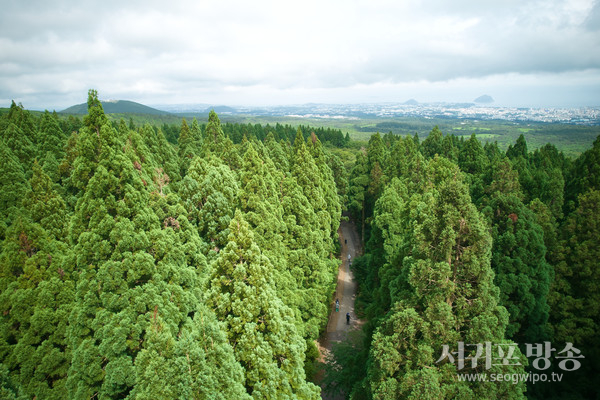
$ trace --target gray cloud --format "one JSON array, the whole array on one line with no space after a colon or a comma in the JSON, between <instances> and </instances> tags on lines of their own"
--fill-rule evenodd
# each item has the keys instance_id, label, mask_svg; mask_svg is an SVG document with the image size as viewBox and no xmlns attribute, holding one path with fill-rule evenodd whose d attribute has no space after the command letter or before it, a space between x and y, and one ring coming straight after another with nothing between
<instances>
[{"instance_id":1,"label":"gray cloud","mask_svg":"<svg viewBox=\"0 0 600 400\"><path fill-rule=\"evenodd\" d=\"M30 107L60 107L83 101L89 87L97 88L102 96L158 103L191 101L212 102L213 98L233 104L248 101L254 103L288 102L322 96L357 102L364 96L379 98L386 92L387 99L404 94L443 92L459 79L473 90L484 90L486 85L518 77L523 87L565 90L558 82L576 82L579 89L564 92L576 97L585 89L579 78L584 75L590 79L590 91L600 80L599 2L587 0L506 1L502 2L430 1L418 5L396 1L320 2L313 0L296 3L224 1L217 3L174 1L167 5L157 1L122 1L87 2L63 1L7 2L0 17L0 104L15 99ZM468 87L454 89L466 94Z\"/></svg>"},{"instance_id":2,"label":"gray cloud","mask_svg":"<svg viewBox=\"0 0 600 400\"><path fill-rule=\"evenodd\" d=\"M592 9L586 19L584 24L585 28L593 32L596 32L600 30L600 0L596 0Z\"/></svg>"}]
</instances>

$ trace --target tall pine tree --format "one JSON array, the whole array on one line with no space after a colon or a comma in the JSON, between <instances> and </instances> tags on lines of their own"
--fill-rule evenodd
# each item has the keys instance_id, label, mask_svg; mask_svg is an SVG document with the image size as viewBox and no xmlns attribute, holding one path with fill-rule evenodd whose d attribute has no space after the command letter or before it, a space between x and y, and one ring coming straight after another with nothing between
<instances>
[{"instance_id":1,"label":"tall pine tree","mask_svg":"<svg viewBox=\"0 0 600 400\"><path fill-rule=\"evenodd\" d=\"M426 178L422 184L396 182L384 194L377 204L376 223L382 231L387 255L387 264L382 270L381 282L388 287L392 306L373 336L370 353L367 388L375 399L404 398L523 398L523 384L480 382L470 383L457 381L456 374L466 372L447 360L436 362L442 353L442 345L457 346L458 342L482 344L487 341L508 345L504 332L508 319L507 311L498 304L498 290L493 283L493 273L490 266L491 237L482 218L472 203L457 167L443 159L434 158L427 167ZM469 373L485 371L481 359L478 365L466 364ZM491 367L497 371L522 371L522 367L506 368Z\"/></svg>"},{"instance_id":2,"label":"tall pine tree","mask_svg":"<svg viewBox=\"0 0 600 400\"><path fill-rule=\"evenodd\" d=\"M246 387L253 398L291 398L314 399L319 398L319 390L315 385L306 382L303 367L305 342L295 329L293 312L280 300L275 291L270 260L264 256L254 241L254 236L249 225L244 219L241 212L237 211L229 227L230 233L227 246L222 250L213 265L213 269L207 301L212 306L220 321L224 321L229 342L233 346L236 358L245 371Z\"/></svg>"},{"instance_id":3,"label":"tall pine tree","mask_svg":"<svg viewBox=\"0 0 600 400\"><path fill-rule=\"evenodd\" d=\"M214 341L202 334L201 295L203 260L193 235L198 235L187 222L187 216L183 207L170 208L168 204L155 208L135 167L123 150L123 139L109 123L102 123L90 132L98 136L99 149L90 149L90 154L97 154L96 168L91 171L83 194L77 203L70 233L76 255L74 262L77 275L76 303L71 314L68 334L72 356L67 383L70 397L79 398L101 397L110 398L137 396L161 398L187 397L193 388L202 389L199 380L212 378L225 393L239 393L239 371L233 364L221 369L214 368L215 347L209 351L205 347ZM91 98L88 120L101 121L105 119ZM202 358L192 360L192 356L211 358L212 362L205 363ZM217 342L222 342L216 329L211 328ZM162 365L159 371L154 370L155 365ZM164 195L155 194L160 201Z\"/></svg>"}]
</instances>

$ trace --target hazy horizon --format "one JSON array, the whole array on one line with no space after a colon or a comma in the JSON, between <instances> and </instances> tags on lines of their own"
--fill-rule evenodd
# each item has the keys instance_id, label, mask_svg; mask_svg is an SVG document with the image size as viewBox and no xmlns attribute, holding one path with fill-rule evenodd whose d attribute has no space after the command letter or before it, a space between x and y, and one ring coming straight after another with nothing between
<instances>
[{"instance_id":1,"label":"hazy horizon","mask_svg":"<svg viewBox=\"0 0 600 400\"><path fill-rule=\"evenodd\" d=\"M494 101L490 103L480 103L474 102L475 98L471 99L454 99L429 101L412 98L393 100L371 101L338 101L340 102L313 101L278 103L267 103L263 104L259 103L247 104L239 103L207 102L173 102L169 103L159 102L144 102L129 98L104 98L99 92L99 97L102 102L121 101L130 101L163 111L172 112L171 110L181 108L202 108L219 107L244 108L265 108L288 107L313 105L332 105L355 106L375 104L382 105L388 104L393 105L403 105L410 101L417 101L417 106L438 105L443 105L472 104L477 107L518 108L529 108L533 109L554 108L558 109L595 108L600 108L600 103L596 104L556 104L552 105L540 104L532 104L520 103L516 104L506 103L500 103L492 96ZM78 102L58 107L50 106L39 106L31 107L20 101L14 100L17 104L21 104L27 109L35 111L42 111L46 110L59 112L73 106L84 104L87 99L87 91ZM0 108L8 108L13 100L11 100L5 104L0 104ZM411 104L406 104L409 106L415 106Z\"/></svg>"}]
</instances>

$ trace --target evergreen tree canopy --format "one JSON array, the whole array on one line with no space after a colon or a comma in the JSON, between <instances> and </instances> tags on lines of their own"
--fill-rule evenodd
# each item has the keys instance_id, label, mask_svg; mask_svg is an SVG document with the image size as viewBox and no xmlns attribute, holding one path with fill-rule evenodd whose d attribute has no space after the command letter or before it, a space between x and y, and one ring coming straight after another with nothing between
<instances>
[{"instance_id":1,"label":"evergreen tree canopy","mask_svg":"<svg viewBox=\"0 0 600 400\"><path fill-rule=\"evenodd\" d=\"M156 200L152 200L133 164L124 152L121 137L109 124L99 126L101 148L97 153L97 166L77 204L72 221L71 238L75 244L75 267L78 272L76 299L68 332L73 357L68 374L67 387L72 397L94 397L149 396L161 398L186 397L195 391L202 393L202 381L206 379L226 393L240 393L240 370L232 365L222 370L213 367L218 353L233 360L217 329L202 326L202 276L206 270L197 233L189 223L184 208L177 205L178 201L173 195L163 196L157 193ZM212 329L211 334L221 346L207 351L206 346L214 341L201 332Z\"/></svg>"},{"instance_id":2,"label":"evergreen tree canopy","mask_svg":"<svg viewBox=\"0 0 600 400\"><path fill-rule=\"evenodd\" d=\"M427 158L431 158L435 156L435 154L441 155L445 155L443 149L442 142L443 144L443 135L441 131L438 126L435 126L421 145L421 150L423 155Z\"/></svg>"},{"instance_id":3,"label":"evergreen tree canopy","mask_svg":"<svg viewBox=\"0 0 600 400\"><path fill-rule=\"evenodd\" d=\"M16 208L20 206L21 201L30 188L29 184L27 180L21 164L10 149L4 142L0 140L0 227L0 239L2 239L5 230L10 223L12 218L16 212Z\"/></svg>"},{"instance_id":4,"label":"evergreen tree canopy","mask_svg":"<svg viewBox=\"0 0 600 400\"><path fill-rule=\"evenodd\" d=\"M575 209L577 206L578 197L591 189L600 190L600 134L595 140L592 148L581 154L574 162L572 167L568 173L568 179L565 179L566 184L565 191L565 204L567 213Z\"/></svg>"},{"instance_id":5,"label":"evergreen tree canopy","mask_svg":"<svg viewBox=\"0 0 600 400\"><path fill-rule=\"evenodd\" d=\"M393 183L377 203L375 220L383 235L387 262L380 272L380 282L386 282L392 306L372 338L368 376L373 398L523 398L523 384L480 383L458 382L456 378L457 366L451 363L436 363L444 344L452 346L459 341L466 343L483 343L487 341L507 344L504 333L508 318L506 310L498 304L498 289L494 286L490 260L491 239L482 218L473 205L456 166L442 158L436 158L427 165L426 179L422 185L413 185L410 192L400 180ZM467 368L469 372L483 371L483 365ZM514 372L523 368L515 367Z\"/></svg>"},{"instance_id":6,"label":"evergreen tree canopy","mask_svg":"<svg viewBox=\"0 0 600 400\"><path fill-rule=\"evenodd\" d=\"M214 261L207 301L212 306L220 321L225 323L228 339L234 349L235 357L245 370L247 392L255 398L295 397L306 399L319 397L318 387L305 382L303 365L304 341L295 329L293 312L282 303L274 290L274 282L270 273L273 269L269 259L264 256L254 241L254 235L241 212L237 211L229 226L230 233L227 246L219 253L219 257Z\"/></svg>"},{"instance_id":7,"label":"evergreen tree canopy","mask_svg":"<svg viewBox=\"0 0 600 400\"><path fill-rule=\"evenodd\" d=\"M308 381L319 379L316 341L326 328L340 262L338 231L344 208L360 229L365 255L357 253L351 264L359 289L354 310L363 328L335 350L324 382L354 399L425 398L522 398L525 383L459 380L467 373L522 373L527 363L521 353L525 343L551 342L558 351L569 341L584 354L578 371L561 371L554 363L548 372L566 373L560 382L527 383L529 398L595 398L598 369L598 247L600 138L574 161L549 143L530 153L523 134L504 153L497 143L482 143L476 136L444 135L436 126L421 144L417 135L374 134L363 148L337 129L304 126L225 123L211 110L205 125L194 119L189 124L152 126L139 115L115 121L105 115L96 90L88 91L88 114L82 118L48 112L30 112L13 102L0 119L0 399L121 398L198 399L319 398L319 388ZM514 350L509 365L484 366L485 354L472 364L476 344L492 343L492 357L501 357L498 348ZM461 342L466 345L463 359L450 358Z\"/></svg>"},{"instance_id":8,"label":"evergreen tree canopy","mask_svg":"<svg viewBox=\"0 0 600 400\"><path fill-rule=\"evenodd\" d=\"M536 221L536 217L521 201L518 197L497 192L484 212L490 220L492 227L492 235L494 242L492 253L492 266L496 274L495 281L500 289L500 302L510 312L510 322L507 329L507 336L520 343L540 342L548 339L547 324L549 308L547 304L547 297L552 276L552 269L545 259L546 249L541 228Z\"/></svg>"}]
</instances>

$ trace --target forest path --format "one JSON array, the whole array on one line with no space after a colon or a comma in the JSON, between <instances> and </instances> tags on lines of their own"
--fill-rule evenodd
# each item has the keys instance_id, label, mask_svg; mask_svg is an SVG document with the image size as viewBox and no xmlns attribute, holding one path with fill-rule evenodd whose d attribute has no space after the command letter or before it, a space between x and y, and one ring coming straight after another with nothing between
<instances>
[{"instance_id":1,"label":"forest path","mask_svg":"<svg viewBox=\"0 0 600 400\"><path fill-rule=\"evenodd\" d=\"M341 242L341 264L338 271L338 277L335 298L339 299L340 307L338 312L335 311L335 303L332 304L326 331L321 337L319 341L320 361L325 362L327 356L330 352L334 344L345 339L348 332L355 329L359 329L364 321L358 320L354 312L355 301L357 290L357 284L353 279L348 255L350 255L350 260L354 260L355 256L362 254L362 250L360 240L354 223L347 221L342 221L338 230L338 234ZM332 400L343 399L343 396L337 396L333 397L322 394L322 399ZM351 314L350 324L346 324L346 312Z\"/></svg>"}]
</instances>

